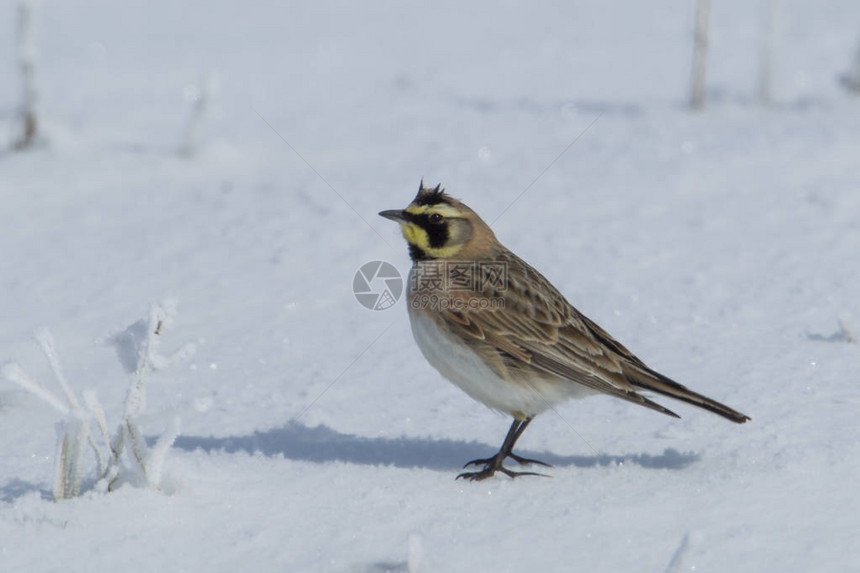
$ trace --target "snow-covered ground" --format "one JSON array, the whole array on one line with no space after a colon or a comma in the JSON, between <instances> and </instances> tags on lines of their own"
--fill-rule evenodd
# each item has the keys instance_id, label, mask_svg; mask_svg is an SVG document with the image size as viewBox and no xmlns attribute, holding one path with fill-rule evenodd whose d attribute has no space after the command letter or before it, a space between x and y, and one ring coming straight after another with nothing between
<instances>
[{"instance_id":1,"label":"snow-covered ground","mask_svg":"<svg viewBox=\"0 0 860 573\"><path fill-rule=\"evenodd\" d=\"M0 571L423 572L496 571L860 571L860 515L860 104L837 85L860 39L860 5L854 0L782 0L774 106L755 103L761 6L740 0L713 2L708 107L703 113L686 111L693 14L691 2L445 2L281 3L43 0L38 11L39 82L47 145L27 153L0 153L0 362L14 361L48 387L51 371L32 336L37 327L50 327L72 386L96 389L112 425L119 421L129 380L106 339L146 314L150 301L178 299L178 317L163 343L166 352L194 342L193 358L152 375L142 427L154 439L178 414L183 432L167 457L162 491L132 486L55 503L51 498L56 413L36 397L0 380ZM366 261L387 260L406 273L409 259L395 225L376 216L379 210L406 206L421 179L443 185L491 221L502 241L546 274L575 304L657 369L752 416L742 427L666 399L681 421L602 396L566 405L537 419L520 440L523 453L555 463L551 478L453 480L462 463L497 449L509 424L440 378L413 346L403 301L387 311L366 311L352 296L353 273ZM12 141L20 87L14 63L14 2L1 4L0 139ZM211 83L196 155L178 155L197 91Z\"/></svg>"}]
</instances>

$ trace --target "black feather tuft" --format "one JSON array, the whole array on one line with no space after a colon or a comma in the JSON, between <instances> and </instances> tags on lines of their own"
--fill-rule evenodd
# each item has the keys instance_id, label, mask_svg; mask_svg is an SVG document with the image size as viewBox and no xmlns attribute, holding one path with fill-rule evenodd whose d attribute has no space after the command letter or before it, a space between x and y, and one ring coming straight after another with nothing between
<instances>
[{"instance_id":1,"label":"black feather tuft","mask_svg":"<svg viewBox=\"0 0 860 573\"><path fill-rule=\"evenodd\" d=\"M447 195L440 184L433 188L425 187L422 178L418 193L414 201L413 202L417 205L434 205L442 203L446 203L451 204L451 199Z\"/></svg>"}]
</instances>

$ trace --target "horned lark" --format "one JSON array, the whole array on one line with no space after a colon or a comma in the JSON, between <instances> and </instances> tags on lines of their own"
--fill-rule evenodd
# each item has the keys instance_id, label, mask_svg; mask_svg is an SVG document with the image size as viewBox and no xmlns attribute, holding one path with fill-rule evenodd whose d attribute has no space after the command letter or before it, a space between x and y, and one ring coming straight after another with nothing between
<instances>
[{"instance_id":1,"label":"horned lark","mask_svg":"<svg viewBox=\"0 0 860 573\"><path fill-rule=\"evenodd\" d=\"M465 464L483 466L479 471L462 473L456 477L482 481L499 471L509 476L540 475L535 472L514 472L502 464L509 457L521 465L545 463L516 456L512 447L535 416L566 400L602 392L675 417L680 416L638 393L639 389L661 394L710 411L739 424L750 420L746 415L690 390L647 366L607 332L573 307L545 277L501 244L487 224L469 207L440 188L425 188L422 181L417 196L405 209L384 211L379 214L400 224L413 264L409 278L409 315L414 339L430 364L474 399L515 418L497 455Z\"/></svg>"}]
</instances>

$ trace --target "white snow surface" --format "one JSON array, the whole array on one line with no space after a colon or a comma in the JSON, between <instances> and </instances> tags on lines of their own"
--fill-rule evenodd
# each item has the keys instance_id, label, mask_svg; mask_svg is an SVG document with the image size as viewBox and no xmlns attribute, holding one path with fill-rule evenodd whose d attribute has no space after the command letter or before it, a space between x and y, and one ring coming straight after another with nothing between
<instances>
[{"instance_id":1,"label":"white snow surface","mask_svg":"<svg viewBox=\"0 0 860 573\"><path fill-rule=\"evenodd\" d=\"M110 346L110 337L144 316L151 302L175 297L179 308L165 352L191 341L198 350L189 360L153 374L140 426L152 442L179 418L182 430L165 462L162 490L128 486L55 503L50 496L57 415L49 406L5 380L0 385L0 572L181 571L234 572L697 571L860 571L860 101L842 91L836 78L848 68L860 33L857 0L783 0L781 7L773 107L755 102L760 3L713 1L708 107L697 114L686 109L694 12L690 2L400 2L46 1L37 4L38 68L45 144L25 153L0 153L0 363L14 361L46 386L53 379L32 332L49 327L71 387L96 390L112 425L120 418L129 378ZM464 462L496 451L510 422L467 397L426 364L412 340L403 301L383 312L360 307L351 291L354 272L368 260L390 260L406 275L410 261L396 226L375 213L407 205L421 179L442 184L493 223L500 240L544 273L577 306L658 370L753 417L742 427L670 400L659 400L682 415L681 421L605 396L570 402L537 418L521 439L519 453L553 463L552 478L453 480ZM13 141L20 87L13 57L0 64L0 140ZM190 158L180 152L201 77L217 77ZM14 1L0 4L0 45L14 51Z\"/></svg>"}]
</instances>

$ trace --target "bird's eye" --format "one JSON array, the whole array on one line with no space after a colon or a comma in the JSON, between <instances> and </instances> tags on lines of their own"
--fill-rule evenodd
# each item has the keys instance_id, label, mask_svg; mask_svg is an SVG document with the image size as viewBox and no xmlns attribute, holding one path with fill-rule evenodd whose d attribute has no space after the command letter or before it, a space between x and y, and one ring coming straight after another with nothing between
<instances>
[{"instance_id":1,"label":"bird's eye","mask_svg":"<svg viewBox=\"0 0 860 573\"><path fill-rule=\"evenodd\" d=\"M441 222L443 218L441 214L437 213L431 213L429 217L429 222L433 224L437 224Z\"/></svg>"}]
</instances>

